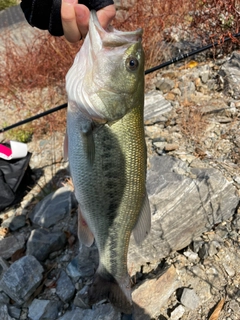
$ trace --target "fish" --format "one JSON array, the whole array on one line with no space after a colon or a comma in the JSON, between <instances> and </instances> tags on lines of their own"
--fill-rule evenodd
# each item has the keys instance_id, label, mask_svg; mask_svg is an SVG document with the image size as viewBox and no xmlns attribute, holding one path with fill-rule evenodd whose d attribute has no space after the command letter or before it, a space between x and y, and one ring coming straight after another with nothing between
<instances>
[{"instance_id":1,"label":"fish","mask_svg":"<svg viewBox=\"0 0 240 320\"><path fill-rule=\"evenodd\" d=\"M142 28L134 31L119 31L110 26L107 30L103 29L99 22L95 11L90 11L89 30L83 44L66 76L66 89L68 97L67 120L67 130L64 145L65 156L68 160L76 198L78 202L78 236L80 242L89 247L95 242L99 253L99 264L88 292L89 301L91 305L106 298L118 310L127 314L132 313L133 307L131 295L131 283L127 263L127 257L130 238L132 233L137 244L141 243L151 230L151 215L148 197L146 189L146 172L147 154L144 133L144 51L142 45Z\"/></svg>"}]
</instances>

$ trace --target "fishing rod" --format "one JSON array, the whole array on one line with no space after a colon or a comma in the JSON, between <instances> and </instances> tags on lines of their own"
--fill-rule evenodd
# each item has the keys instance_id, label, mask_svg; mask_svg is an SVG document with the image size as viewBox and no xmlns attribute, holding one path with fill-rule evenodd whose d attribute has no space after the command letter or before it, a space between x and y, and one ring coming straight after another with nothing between
<instances>
[{"instance_id":1,"label":"fishing rod","mask_svg":"<svg viewBox=\"0 0 240 320\"><path fill-rule=\"evenodd\" d=\"M146 75L170 65L183 60L194 55L198 54L211 48L219 45L228 41L232 39L233 38L227 37L221 42L222 43L217 42L204 46L198 49L194 50L189 53L185 54L183 54L170 60L152 68L148 69L145 71L145 75ZM21 121L6 127L0 129L0 133L2 133L17 127L35 120L47 115L55 112L65 108L67 107L67 103L65 103L61 105L53 108ZM238 33L233 35L234 38L240 37L240 33Z\"/></svg>"},{"instance_id":2,"label":"fishing rod","mask_svg":"<svg viewBox=\"0 0 240 320\"><path fill-rule=\"evenodd\" d=\"M38 119L42 117L60 110L65 108L67 107L67 103L65 103L61 105L48 110L26 119L18 122L16 123L1 129L0 128L0 133L2 133L17 127L30 122L34 120Z\"/></svg>"},{"instance_id":3,"label":"fishing rod","mask_svg":"<svg viewBox=\"0 0 240 320\"><path fill-rule=\"evenodd\" d=\"M232 39L233 38L227 37L226 37L221 43L217 42L204 46L198 49L194 50L189 53L185 54L183 54L179 56L152 68L149 69L145 71L145 75L158 70L165 67L180 61L192 56L200 53L211 48L219 45L228 41ZM234 38L240 37L240 33L238 33L233 35Z\"/></svg>"}]
</instances>

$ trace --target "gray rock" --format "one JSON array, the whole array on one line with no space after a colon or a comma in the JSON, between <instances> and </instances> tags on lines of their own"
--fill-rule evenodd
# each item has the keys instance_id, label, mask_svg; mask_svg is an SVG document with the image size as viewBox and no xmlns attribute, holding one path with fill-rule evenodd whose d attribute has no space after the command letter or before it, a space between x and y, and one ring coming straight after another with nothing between
<instances>
[{"instance_id":1,"label":"gray rock","mask_svg":"<svg viewBox=\"0 0 240 320\"><path fill-rule=\"evenodd\" d=\"M4 272L9 268L9 264L4 258L0 257L0 278Z\"/></svg>"},{"instance_id":2,"label":"gray rock","mask_svg":"<svg viewBox=\"0 0 240 320\"><path fill-rule=\"evenodd\" d=\"M56 293L60 299L64 302L66 302L70 301L73 297L75 292L75 288L71 280L63 269L62 269L59 277L57 281L56 292Z\"/></svg>"},{"instance_id":3,"label":"gray rock","mask_svg":"<svg viewBox=\"0 0 240 320\"><path fill-rule=\"evenodd\" d=\"M81 277L81 273L78 268L78 262L79 260L76 256L67 266L66 271L67 273L71 278L74 282L79 281L77 280Z\"/></svg>"},{"instance_id":4,"label":"gray rock","mask_svg":"<svg viewBox=\"0 0 240 320\"><path fill-rule=\"evenodd\" d=\"M237 301L233 300L232 299L229 303L229 308L233 311L235 315L240 315L240 307Z\"/></svg>"},{"instance_id":5,"label":"gray rock","mask_svg":"<svg viewBox=\"0 0 240 320\"><path fill-rule=\"evenodd\" d=\"M224 88L225 92L229 94L235 99L240 99L240 85L239 81L240 77L240 52L238 51L234 51L236 52L233 52L231 57L228 61L224 63L220 71L219 70L219 75L223 78L224 84Z\"/></svg>"},{"instance_id":6,"label":"gray rock","mask_svg":"<svg viewBox=\"0 0 240 320\"><path fill-rule=\"evenodd\" d=\"M208 257L209 253L209 244L207 243L203 243L203 244L200 248L198 254L201 259L204 259Z\"/></svg>"},{"instance_id":7,"label":"gray rock","mask_svg":"<svg viewBox=\"0 0 240 320\"><path fill-rule=\"evenodd\" d=\"M15 231L19 229L25 225L26 223L26 219L25 215L16 215L18 216L13 216L3 221L2 226L2 227L6 228L6 227L10 229L11 231Z\"/></svg>"},{"instance_id":8,"label":"gray rock","mask_svg":"<svg viewBox=\"0 0 240 320\"><path fill-rule=\"evenodd\" d=\"M182 304L186 307L191 310L195 310L199 305L199 302L200 304L199 298L196 293L195 293L193 289L185 288L184 289L182 293L181 298L180 300Z\"/></svg>"},{"instance_id":9,"label":"gray rock","mask_svg":"<svg viewBox=\"0 0 240 320\"><path fill-rule=\"evenodd\" d=\"M72 191L70 191L68 187L63 187L50 194L37 204L34 209L29 216L33 223L43 227L47 228L54 225L65 217L70 213L72 206Z\"/></svg>"},{"instance_id":10,"label":"gray rock","mask_svg":"<svg viewBox=\"0 0 240 320\"><path fill-rule=\"evenodd\" d=\"M172 80L167 78L162 78L161 80L157 81L156 86L156 88L164 93L166 93L170 91L170 90L174 88L175 84L176 83Z\"/></svg>"},{"instance_id":11,"label":"gray rock","mask_svg":"<svg viewBox=\"0 0 240 320\"><path fill-rule=\"evenodd\" d=\"M29 307L29 311L28 316L31 320L36 320L49 319L54 320L58 318L59 312L60 312L62 308L62 304L60 301L56 301L44 300L34 299Z\"/></svg>"},{"instance_id":12,"label":"gray rock","mask_svg":"<svg viewBox=\"0 0 240 320\"><path fill-rule=\"evenodd\" d=\"M65 244L67 240L65 235L63 232L59 231L55 232L51 232L50 230L40 228L32 231L28 241L27 244L27 254L35 256L39 261L42 261L46 259L50 253L61 249L64 248Z\"/></svg>"},{"instance_id":13,"label":"gray rock","mask_svg":"<svg viewBox=\"0 0 240 320\"><path fill-rule=\"evenodd\" d=\"M89 248L82 244L80 244L79 252L78 256L71 261L67 267L66 271L71 278L76 279L80 277L89 277L93 275L98 265L98 251L96 245L92 246Z\"/></svg>"},{"instance_id":14,"label":"gray rock","mask_svg":"<svg viewBox=\"0 0 240 320\"><path fill-rule=\"evenodd\" d=\"M218 250L221 246L219 242L217 241L211 241L209 245L208 252L209 256L211 257L215 255L216 253L217 255Z\"/></svg>"},{"instance_id":15,"label":"gray rock","mask_svg":"<svg viewBox=\"0 0 240 320\"><path fill-rule=\"evenodd\" d=\"M10 300L10 299L4 292L0 292L0 304L8 304Z\"/></svg>"},{"instance_id":16,"label":"gray rock","mask_svg":"<svg viewBox=\"0 0 240 320\"><path fill-rule=\"evenodd\" d=\"M89 309L90 307L88 298L88 294L89 286L84 286L76 295L74 301L74 305L83 309Z\"/></svg>"},{"instance_id":17,"label":"gray rock","mask_svg":"<svg viewBox=\"0 0 240 320\"><path fill-rule=\"evenodd\" d=\"M180 83L179 84L179 88L181 92L181 94L187 96L191 94L195 93L195 86L193 82L189 81L184 81Z\"/></svg>"},{"instance_id":18,"label":"gray rock","mask_svg":"<svg viewBox=\"0 0 240 320\"><path fill-rule=\"evenodd\" d=\"M145 96L144 116L144 120L145 124L152 124L158 122L159 122L159 118L164 114L171 111L172 109L171 103L165 99L159 91L155 90L155 91L148 92Z\"/></svg>"},{"instance_id":19,"label":"gray rock","mask_svg":"<svg viewBox=\"0 0 240 320\"><path fill-rule=\"evenodd\" d=\"M194 252L190 251L185 251L183 254L187 257L190 262L197 262L198 260L198 254Z\"/></svg>"},{"instance_id":20,"label":"gray rock","mask_svg":"<svg viewBox=\"0 0 240 320\"><path fill-rule=\"evenodd\" d=\"M20 234L16 235L11 235L5 238L0 241L0 256L3 258L8 259L18 250L23 248L25 244L25 237L23 234Z\"/></svg>"},{"instance_id":21,"label":"gray rock","mask_svg":"<svg viewBox=\"0 0 240 320\"><path fill-rule=\"evenodd\" d=\"M104 305L99 305L94 309L83 309L77 308L71 311L67 311L63 316L58 319L61 320L80 320L78 319L84 320L88 320L92 319L97 320L120 320L121 318L121 314L115 310L111 304L102 304Z\"/></svg>"},{"instance_id":22,"label":"gray rock","mask_svg":"<svg viewBox=\"0 0 240 320\"><path fill-rule=\"evenodd\" d=\"M185 311L185 308L181 305L177 306L171 313L171 315L170 319L173 320L180 320L178 319L182 318L183 315Z\"/></svg>"},{"instance_id":23,"label":"gray rock","mask_svg":"<svg viewBox=\"0 0 240 320\"><path fill-rule=\"evenodd\" d=\"M233 215L239 202L239 197L234 186L216 169L206 169L186 168L186 163L168 156L153 156L150 160L150 169L147 176L147 187L152 213L152 225L150 233L139 248L131 238L128 256L128 263L132 270L139 271L139 267L149 262L156 263L160 259L165 257L172 251L178 250L182 249L188 245L202 233L211 229L213 225L229 218ZM188 177L188 170L191 170L194 178ZM180 172L185 169L185 175Z\"/></svg>"},{"instance_id":24,"label":"gray rock","mask_svg":"<svg viewBox=\"0 0 240 320\"><path fill-rule=\"evenodd\" d=\"M0 304L0 317L1 317L0 319L3 320L13 320L15 319L11 317L8 312L8 308L7 305L3 304Z\"/></svg>"},{"instance_id":25,"label":"gray rock","mask_svg":"<svg viewBox=\"0 0 240 320\"><path fill-rule=\"evenodd\" d=\"M18 319L20 318L21 313L21 309L16 307L17 306L9 305L8 306L8 311L11 317Z\"/></svg>"},{"instance_id":26,"label":"gray rock","mask_svg":"<svg viewBox=\"0 0 240 320\"><path fill-rule=\"evenodd\" d=\"M37 261L35 257L31 256L25 256L13 263L5 273L0 281L0 289L6 293L11 299L15 301L17 305L22 305L26 301L27 301L32 294L41 282L42 278L43 268L39 262Z\"/></svg>"},{"instance_id":27,"label":"gray rock","mask_svg":"<svg viewBox=\"0 0 240 320\"><path fill-rule=\"evenodd\" d=\"M204 84L207 83L207 82L209 78L209 73L210 75L209 70L204 70L206 71L202 71L200 74L200 77L202 81Z\"/></svg>"}]
</instances>

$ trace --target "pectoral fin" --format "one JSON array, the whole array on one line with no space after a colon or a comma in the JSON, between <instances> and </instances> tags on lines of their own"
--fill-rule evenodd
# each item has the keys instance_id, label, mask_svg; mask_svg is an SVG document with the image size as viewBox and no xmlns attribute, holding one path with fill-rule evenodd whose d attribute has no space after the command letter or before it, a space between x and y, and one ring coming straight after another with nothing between
<instances>
[{"instance_id":1,"label":"pectoral fin","mask_svg":"<svg viewBox=\"0 0 240 320\"><path fill-rule=\"evenodd\" d=\"M151 228L151 214L149 202L147 193L146 193L138 220L133 230L133 234L136 242L139 246L149 233Z\"/></svg>"},{"instance_id":2,"label":"pectoral fin","mask_svg":"<svg viewBox=\"0 0 240 320\"><path fill-rule=\"evenodd\" d=\"M93 124L90 122L86 122L81 128L81 133L83 141L84 147L85 147L85 151L89 165L92 167L93 163L94 163L95 153L95 145L93 135Z\"/></svg>"},{"instance_id":3,"label":"pectoral fin","mask_svg":"<svg viewBox=\"0 0 240 320\"><path fill-rule=\"evenodd\" d=\"M82 242L85 246L89 247L93 244L94 240L94 238L93 234L89 228L82 214L79 205L78 208L78 235L80 242Z\"/></svg>"}]
</instances>

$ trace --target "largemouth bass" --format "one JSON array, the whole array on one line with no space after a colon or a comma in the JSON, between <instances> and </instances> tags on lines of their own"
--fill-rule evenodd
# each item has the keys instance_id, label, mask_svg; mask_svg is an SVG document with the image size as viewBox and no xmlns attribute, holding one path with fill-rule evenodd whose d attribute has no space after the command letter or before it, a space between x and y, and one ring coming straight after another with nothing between
<instances>
[{"instance_id":1,"label":"largemouth bass","mask_svg":"<svg viewBox=\"0 0 240 320\"><path fill-rule=\"evenodd\" d=\"M146 172L146 151L143 120L144 94L144 54L141 42L142 29L131 32L122 32L112 28L106 32L100 25L95 12L91 12L88 34L66 77L66 88L68 96L67 127L67 136L65 142L65 150L68 154L70 169L76 196L79 206L78 233L80 241L90 247L95 240L99 253L99 265L89 291L89 299L92 304L103 299L107 299L117 308L123 312L132 313L131 286L127 268L127 256L130 237L132 230L136 241L140 243L150 231L151 218L149 204L145 186Z\"/></svg>"}]
</instances>

